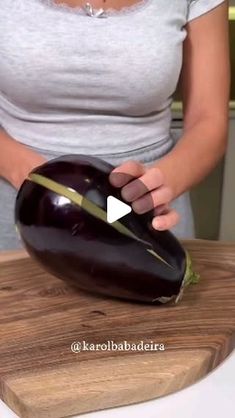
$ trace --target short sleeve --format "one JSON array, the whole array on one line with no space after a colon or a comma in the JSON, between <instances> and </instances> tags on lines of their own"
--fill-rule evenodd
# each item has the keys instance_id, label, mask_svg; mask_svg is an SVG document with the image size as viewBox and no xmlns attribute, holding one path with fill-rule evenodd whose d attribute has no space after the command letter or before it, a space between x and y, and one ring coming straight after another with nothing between
<instances>
[{"instance_id":1,"label":"short sleeve","mask_svg":"<svg viewBox=\"0 0 235 418\"><path fill-rule=\"evenodd\" d=\"M188 0L189 2L188 9L188 13L187 22L188 22L208 12L225 1L226 0Z\"/></svg>"}]
</instances>

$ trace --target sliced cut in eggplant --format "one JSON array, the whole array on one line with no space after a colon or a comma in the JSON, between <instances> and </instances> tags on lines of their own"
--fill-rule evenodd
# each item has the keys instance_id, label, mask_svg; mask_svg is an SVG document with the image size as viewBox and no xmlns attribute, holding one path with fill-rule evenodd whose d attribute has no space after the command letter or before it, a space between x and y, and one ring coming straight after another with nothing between
<instances>
[{"instance_id":1,"label":"sliced cut in eggplant","mask_svg":"<svg viewBox=\"0 0 235 418\"><path fill-rule=\"evenodd\" d=\"M61 279L69 282L84 290L114 297L151 303L165 303L171 300L178 302L186 286L199 280L199 276L193 272L189 254L170 231L155 231L151 225L152 213L137 215L133 211L118 221L111 224L107 223L107 197L111 195L122 201L120 190L112 186L109 181L109 175L114 167L95 157L74 154L62 156L51 160L33 170L23 183L17 195L15 205L15 220L16 228L28 253L49 272Z\"/></svg>"}]
</instances>

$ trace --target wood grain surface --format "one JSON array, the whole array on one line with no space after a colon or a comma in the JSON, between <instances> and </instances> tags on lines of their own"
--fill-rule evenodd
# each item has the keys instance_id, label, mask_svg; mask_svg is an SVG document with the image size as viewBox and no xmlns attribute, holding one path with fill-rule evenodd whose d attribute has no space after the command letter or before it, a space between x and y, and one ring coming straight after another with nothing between
<instances>
[{"instance_id":1,"label":"wood grain surface","mask_svg":"<svg viewBox=\"0 0 235 418\"><path fill-rule=\"evenodd\" d=\"M234 347L235 337L235 244L195 240L183 242L192 255L194 267L201 275L201 281L187 290L181 302L177 305L153 306L112 299L83 292L46 273L23 250L0 254L0 397L22 418L56 418L138 402L155 398L177 391L193 383L204 376L224 360ZM112 342L136 344L142 342L164 343L165 351L83 351L76 353L71 352L71 344L75 341L84 341L92 344Z\"/></svg>"}]
</instances>

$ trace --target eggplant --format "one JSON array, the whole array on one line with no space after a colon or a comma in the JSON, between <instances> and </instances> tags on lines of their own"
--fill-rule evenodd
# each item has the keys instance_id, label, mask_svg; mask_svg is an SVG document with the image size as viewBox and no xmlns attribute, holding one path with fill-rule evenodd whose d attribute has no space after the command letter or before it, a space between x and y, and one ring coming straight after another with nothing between
<instances>
[{"instance_id":1,"label":"eggplant","mask_svg":"<svg viewBox=\"0 0 235 418\"><path fill-rule=\"evenodd\" d=\"M114 166L96 157L77 154L70 154L55 158L35 168L21 186L15 199L15 226L23 244L30 256L35 260L47 271L55 276L84 290L108 296L141 302L158 304L172 301L179 302L187 284L198 282L199 276L193 272L189 253L183 247L176 237L169 231L160 231L154 230L151 223L152 217L151 211L143 215L138 215L133 211L121 219L111 224L107 222L107 197L111 195L122 201L121 190L111 185L109 175Z\"/></svg>"}]
</instances>

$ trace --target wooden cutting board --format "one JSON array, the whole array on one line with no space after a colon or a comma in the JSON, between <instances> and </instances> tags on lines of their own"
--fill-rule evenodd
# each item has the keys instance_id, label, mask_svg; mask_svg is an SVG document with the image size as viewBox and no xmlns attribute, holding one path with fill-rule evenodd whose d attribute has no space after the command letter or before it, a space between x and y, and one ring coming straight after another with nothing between
<instances>
[{"instance_id":1,"label":"wooden cutting board","mask_svg":"<svg viewBox=\"0 0 235 418\"><path fill-rule=\"evenodd\" d=\"M111 299L86 293L68 285L47 273L21 250L0 255L0 393L2 400L22 418L47 418L64 417L95 410L134 403L159 397L186 387L204 376L224 360L234 347L235 325L235 244L196 240L184 242L192 256L195 268L202 276L201 282L188 289L179 305L152 306ZM163 344L161 351L84 351L77 353L71 352L71 343L84 340L89 344L113 342L120 343L126 341L130 344L147 343Z\"/></svg>"}]
</instances>

